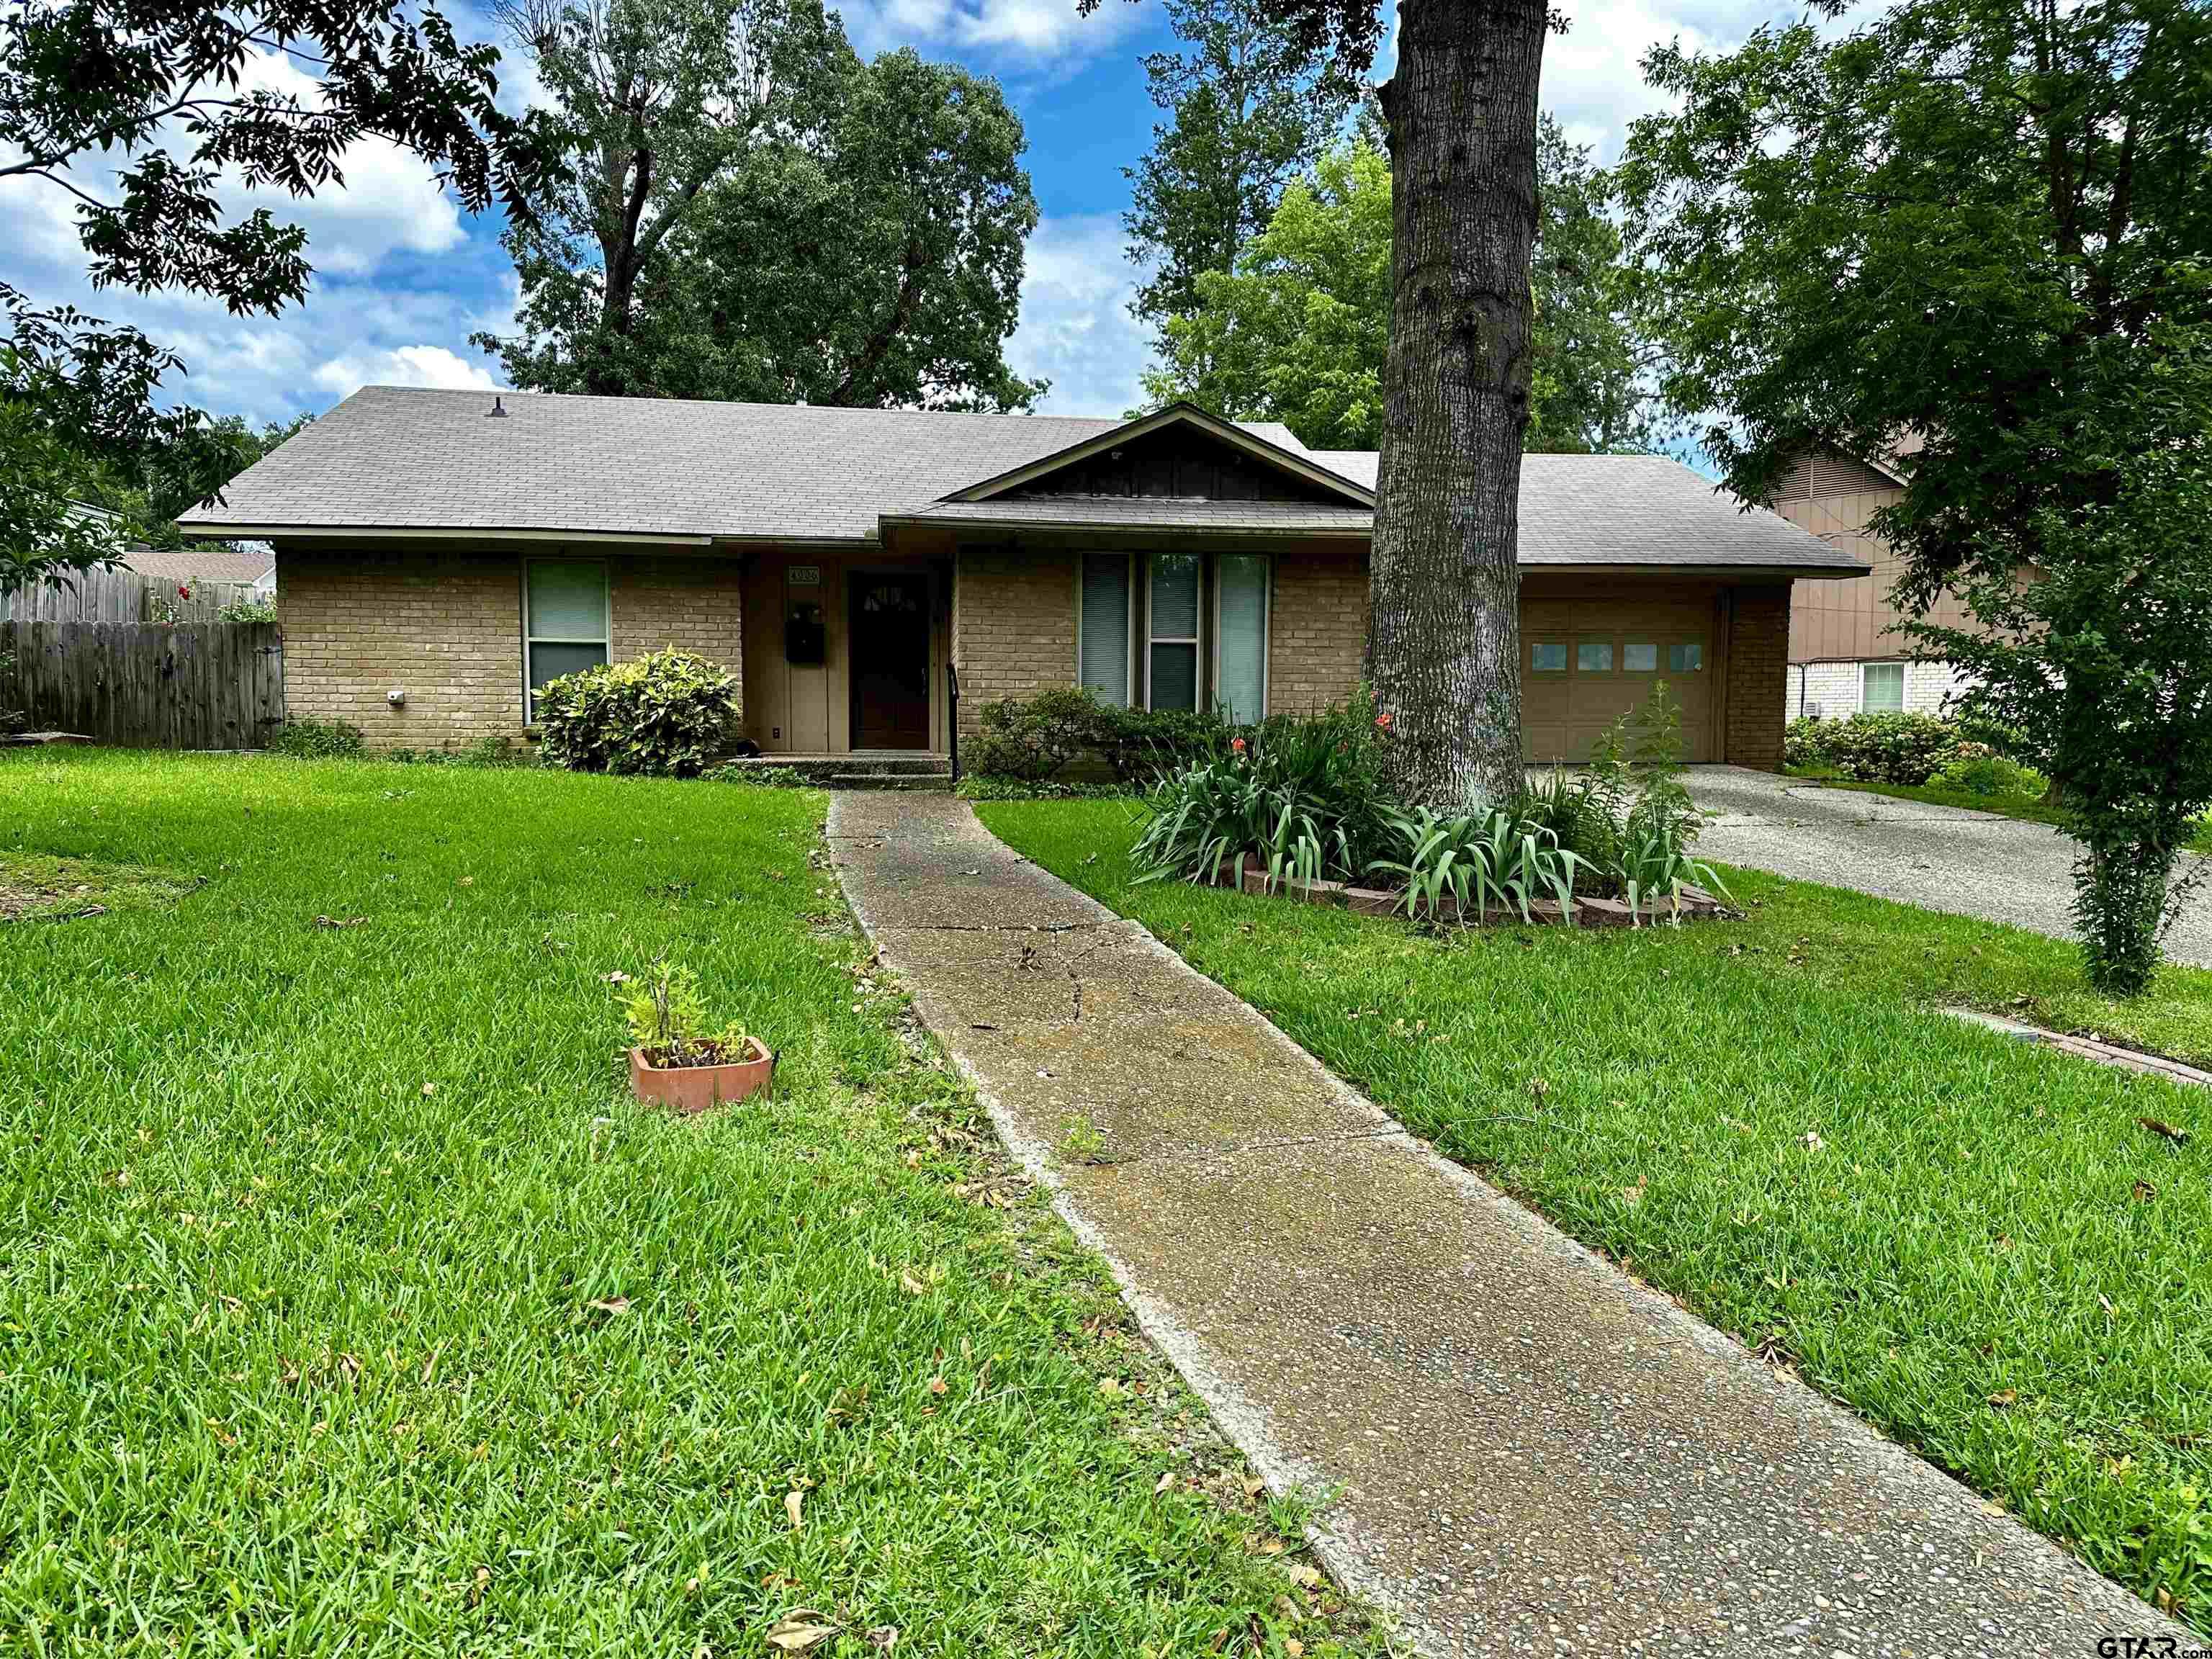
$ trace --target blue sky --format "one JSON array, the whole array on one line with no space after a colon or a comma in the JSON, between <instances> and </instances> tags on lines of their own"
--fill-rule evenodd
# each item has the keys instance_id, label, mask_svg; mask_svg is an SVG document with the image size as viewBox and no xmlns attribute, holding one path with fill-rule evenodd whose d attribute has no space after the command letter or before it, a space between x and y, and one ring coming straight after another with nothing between
<instances>
[{"instance_id":1,"label":"blue sky","mask_svg":"<svg viewBox=\"0 0 2212 1659\"><path fill-rule=\"evenodd\" d=\"M63 191L27 180L5 180L0 210L10 231L0 252L0 275L41 300L137 324L182 354L190 371L171 388L179 398L258 422L326 410L360 385L375 382L492 387L501 381L494 362L467 342L472 331L509 328L515 291L493 218L465 216L413 159L374 142L348 156L348 186L300 204L277 197L272 209L307 226L317 278L306 303L275 319L232 319L218 306L184 295L93 292L85 283L70 205ZM1133 281L1117 218L1128 196L1121 170L1142 155L1156 113L1146 98L1139 58L1170 40L1158 0L1107 0L1091 19L1077 16L1075 0L853 0L837 7L856 46L866 54L902 44L998 77L1027 126L1030 172L1043 219L1030 244L1020 325L1008 349L1018 371L1052 380L1047 412L1115 416L1136 400L1145 342L1125 310ZM1650 45L1678 36L1692 45L1730 46L1762 21L1794 14L1758 0L1583 0L1566 6L1572 27L1547 46L1543 101L1576 137L1612 160L1628 121L1655 105L1635 66ZM447 5L463 31L492 38L482 15ZM531 95L526 70L518 63L504 92L519 105ZM288 66L269 63L261 72L276 81L298 78ZM79 174L97 191L97 168Z\"/></svg>"}]
</instances>

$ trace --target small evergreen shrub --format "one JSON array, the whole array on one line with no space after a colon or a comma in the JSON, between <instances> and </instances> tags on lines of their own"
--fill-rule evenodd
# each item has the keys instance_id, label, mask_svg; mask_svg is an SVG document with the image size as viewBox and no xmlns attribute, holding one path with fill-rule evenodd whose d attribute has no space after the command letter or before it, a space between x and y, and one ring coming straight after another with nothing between
<instances>
[{"instance_id":1,"label":"small evergreen shrub","mask_svg":"<svg viewBox=\"0 0 2212 1659\"><path fill-rule=\"evenodd\" d=\"M1051 688L1027 700L1003 700L983 706L979 717L980 733L962 753L963 775L1033 784L1052 779L1070 763L1089 757L1102 763L1122 785L1133 783L1200 759L1225 753L1236 729L1213 713L1124 708L1102 703L1081 688Z\"/></svg>"},{"instance_id":2,"label":"small evergreen shrub","mask_svg":"<svg viewBox=\"0 0 2212 1659\"><path fill-rule=\"evenodd\" d=\"M461 748L420 750L404 749L388 752L382 757L394 763L428 766L444 766L484 769L503 769L535 765L536 760L531 752L502 735L487 735Z\"/></svg>"},{"instance_id":3,"label":"small evergreen shrub","mask_svg":"<svg viewBox=\"0 0 2212 1659\"><path fill-rule=\"evenodd\" d=\"M365 735L359 727L342 720L325 721L311 718L289 720L270 738L269 747L276 752L300 758L329 758L358 757L365 751Z\"/></svg>"},{"instance_id":4,"label":"small evergreen shrub","mask_svg":"<svg viewBox=\"0 0 2212 1659\"><path fill-rule=\"evenodd\" d=\"M538 708L543 735L541 751L545 764L580 771L696 778L726 750L734 735L741 706L738 680L702 658L670 647L627 663L594 667L550 681L538 692Z\"/></svg>"}]
</instances>

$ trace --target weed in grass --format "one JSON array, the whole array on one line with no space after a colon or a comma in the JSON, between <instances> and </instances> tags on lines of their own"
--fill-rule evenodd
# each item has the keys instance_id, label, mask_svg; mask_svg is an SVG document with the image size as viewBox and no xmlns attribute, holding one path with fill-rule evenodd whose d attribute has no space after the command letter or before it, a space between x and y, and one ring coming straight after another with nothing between
<instances>
[{"instance_id":1,"label":"weed in grass","mask_svg":"<svg viewBox=\"0 0 2212 1659\"><path fill-rule=\"evenodd\" d=\"M1075 802L986 805L984 820L1020 852L1151 928L1441 1149L1953 1471L2117 1580L2212 1632L2212 1267L2201 1246L2212 1231L2212 1103L2199 1091L2021 1045L1944 1017L1946 1002L2000 1008L2026 997L2048 1022L2198 1060L2212 1058L2212 973L2169 964L2140 1004L2097 999L2067 942L1741 870L1725 872L1747 919L1726 929L1534 930L1428 939L1393 921L1133 878L1127 821L1117 809ZM1423 1027L1463 1041L1410 1040Z\"/></svg>"}]
</instances>

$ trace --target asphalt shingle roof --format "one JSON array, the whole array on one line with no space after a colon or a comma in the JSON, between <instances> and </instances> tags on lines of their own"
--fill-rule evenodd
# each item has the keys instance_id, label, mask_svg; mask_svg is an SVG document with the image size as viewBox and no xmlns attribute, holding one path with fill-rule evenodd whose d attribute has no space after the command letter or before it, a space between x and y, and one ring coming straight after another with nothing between
<instances>
[{"instance_id":1,"label":"asphalt shingle roof","mask_svg":"<svg viewBox=\"0 0 2212 1659\"><path fill-rule=\"evenodd\" d=\"M179 522L198 529L507 531L746 539L873 540L881 516L973 517L988 504L1003 522L1072 522L1002 500L933 514L944 496L1115 429L1123 422L1105 420L506 393L504 419L488 418L492 393L373 386L359 391L231 483L221 504L205 503ZM1528 456L1523 463L1521 556L1522 563L1766 568L1844 573L1866 568L1768 511L1744 512L1698 475L1664 457ZM1268 531L1286 504L1088 500L1083 522ZM1244 429L1371 489L1376 458L1372 452L1308 452L1280 425L1251 423ZM1298 506L1312 524L1281 527L1364 532L1369 515L1358 508Z\"/></svg>"}]
</instances>

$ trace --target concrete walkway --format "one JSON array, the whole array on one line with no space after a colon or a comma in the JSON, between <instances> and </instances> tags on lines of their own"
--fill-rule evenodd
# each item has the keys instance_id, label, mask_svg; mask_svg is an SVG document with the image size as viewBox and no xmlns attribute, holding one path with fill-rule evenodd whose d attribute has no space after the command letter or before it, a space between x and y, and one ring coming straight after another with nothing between
<instances>
[{"instance_id":1,"label":"concrete walkway","mask_svg":"<svg viewBox=\"0 0 2212 1659\"><path fill-rule=\"evenodd\" d=\"M1826 787L1775 775L1723 766L1692 768L1686 781L1698 806L1717 816L1698 839L1698 855L1951 913L1975 916L2070 939L2075 843L2053 828L2000 816ZM2212 966L2212 885L2197 890L2165 939L2166 950L2174 959Z\"/></svg>"},{"instance_id":2,"label":"concrete walkway","mask_svg":"<svg viewBox=\"0 0 2212 1659\"><path fill-rule=\"evenodd\" d=\"M2195 1638L1954 1483L1426 1149L1243 1004L1151 938L997 842L957 799L843 793L834 797L829 830L846 890L880 952L974 1080L1011 1148L1057 1190L1063 1214L1111 1262L1141 1321L1273 1486L1336 1492L1316 1543L1341 1580L1398 1613L1404 1633L1429 1654L2092 1655L2101 1635L2148 1632Z\"/></svg>"}]
</instances>

